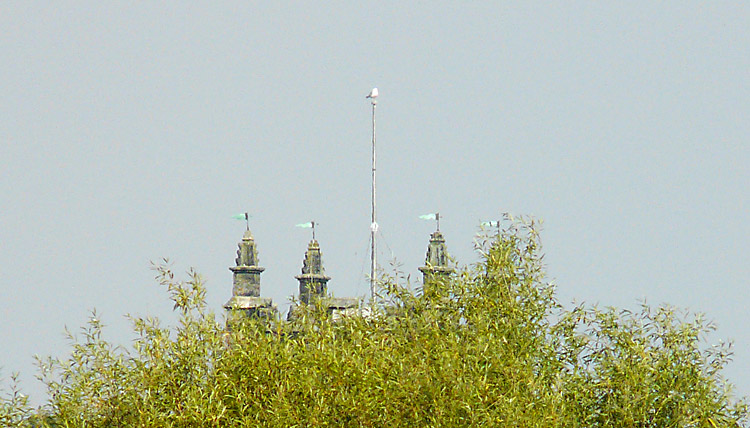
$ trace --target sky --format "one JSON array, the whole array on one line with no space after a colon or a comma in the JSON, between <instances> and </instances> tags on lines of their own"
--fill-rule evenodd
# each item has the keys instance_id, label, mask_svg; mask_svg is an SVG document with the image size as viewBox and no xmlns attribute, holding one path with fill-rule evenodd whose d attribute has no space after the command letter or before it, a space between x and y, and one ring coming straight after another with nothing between
<instances>
[{"instance_id":1,"label":"sky","mask_svg":"<svg viewBox=\"0 0 750 428\"><path fill-rule=\"evenodd\" d=\"M178 274L194 268L206 279L208 305L219 313L230 296L235 250L246 225L230 216L248 211L263 268L261 295L273 298L283 312L298 289L296 279L311 232L293 226L314 219L332 294L343 297L367 295L370 201L371 107L365 97L373 86L380 89L377 118L379 260L386 271L394 264L415 281L435 224L417 217L438 210L450 253L464 266L478 261L472 242L481 221L498 219L505 212L541 219L547 273L561 302L636 309L644 301L703 313L718 326L705 345L732 340L736 357L724 373L742 395L750 395L749 276L750 147L750 3L713 1L613 2L318 2L65 2L3 1L0 11L0 378L20 371L22 388L39 404L46 397L32 356L64 356L71 349L63 328L78 332L94 309L106 327L105 338L126 345L134 338L126 314L159 316L167 324L175 319L166 291L157 284L150 264L167 257Z\"/></svg>"}]
</instances>

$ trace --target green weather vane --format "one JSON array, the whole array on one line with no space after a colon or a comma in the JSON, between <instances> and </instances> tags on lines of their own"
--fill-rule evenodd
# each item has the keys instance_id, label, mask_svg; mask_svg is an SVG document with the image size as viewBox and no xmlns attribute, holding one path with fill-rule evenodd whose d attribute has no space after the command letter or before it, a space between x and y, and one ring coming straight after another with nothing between
<instances>
[{"instance_id":1,"label":"green weather vane","mask_svg":"<svg viewBox=\"0 0 750 428\"><path fill-rule=\"evenodd\" d=\"M232 215L232 218L239 220L243 220L244 219L246 223L246 230L250 231L249 230L249 217L252 217L246 212L244 213Z\"/></svg>"},{"instance_id":2,"label":"green weather vane","mask_svg":"<svg viewBox=\"0 0 750 428\"><path fill-rule=\"evenodd\" d=\"M435 220L436 222L436 230L439 231L440 219L440 214L441 213L437 212L435 213L431 213L423 215L420 215L419 218L425 220Z\"/></svg>"},{"instance_id":3,"label":"green weather vane","mask_svg":"<svg viewBox=\"0 0 750 428\"><path fill-rule=\"evenodd\" d=\"M314 221L309 221L311 222L296 224L295 227L304 228L308 228L312 229L312 239L315 240L315 230L316 222Z\"/></svg>"},{"instance_id":4,"label":"green weather vane","mask_svg":"<svg viewBox=\"0 0 750 428\"><path fill-rule=\"evenodd\" d=\"M481 222L481 226L486 227L495 227L497 228L497 232L500 233L501 221L502 220L498 220L496 221L485 221Z\"/></svg>"}]
</instances>

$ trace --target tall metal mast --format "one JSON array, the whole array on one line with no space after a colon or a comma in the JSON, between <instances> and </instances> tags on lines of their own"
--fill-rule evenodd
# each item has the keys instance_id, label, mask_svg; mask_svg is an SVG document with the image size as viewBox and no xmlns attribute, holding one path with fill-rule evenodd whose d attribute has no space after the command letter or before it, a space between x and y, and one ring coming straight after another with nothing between
<instances>
[{"instance_id":1,"label":"tall metal mast","mask_svg":"<svg viewBox=\"0 0 750 428\"><path fill-rule=\"evenodd\" d=\"M376 270L377 262L376 234L378 227L376 219L376 121L375 117L378 92L377 88L373 88L367 98L371 99L372 109L372 179L371 204L372 208L371 213L371 258L370 281L370 292L371 302L375 301Z\"/></svg>"}]
</instances>

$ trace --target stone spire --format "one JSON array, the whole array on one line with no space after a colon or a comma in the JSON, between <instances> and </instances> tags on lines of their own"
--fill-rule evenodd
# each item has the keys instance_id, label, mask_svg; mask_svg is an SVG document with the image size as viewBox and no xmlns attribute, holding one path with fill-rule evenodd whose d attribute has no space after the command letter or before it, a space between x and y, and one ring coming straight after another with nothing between
<instances>
[{"instance_id":1,"label":"stone spire","mask_svg":"<svg viewBox=\"0 0 750 428\"><path fill-rule=\"evenodd\" d=\"M429 283L436 280L438 281L447 279L450 274L455 270L449 266L449 258L444 238L441 232L438 230L431 234L426 256L425 265L418 268L423 274L423 283L425 286Z\"/></svg>"},{"instance_id":2,"label":"stone spire","mask_svg":"<svg viewBox=\"0 0 750 428\"><path fill-rule=\"evenodd\" d=\"M306 251L301 274L294 277L299 281L299 299L302 304L308 304L319 303L325 306L332 316L334 320L346 313L356 313L361 302L359 298L349 297L340 298L329 296L327 290L327 283L331 278L326 276L323 267L320 246L314 238L310 242ZM299 305L293 304L290 308L287 319L291 321L296 319L299 312Z\"/></svg>"},{"instance_id":3,"label":"stone spire","mask_svg":"<svg viewBox=\"0 0 750 428\"><path fill-rule=\"evenodd\" d=\"M276 309L270 298L260 298L260 274L266 269L257 265L259 261L257 248L251 231L247 229L238 245L236 265L229 268L233 273L233 283L232 298L223 306L229 310L238 310L243 311L248 315L268 315L275 313Z\"/></svg>"},{"instance_id":4,"label":"stone spire","mask_svg":"<svg viewBox=\"0 0 750 428\"><path fill-rule=\"evenodd\" d=\"M260 297L260 274L266 269L257 265L259 264L258 253L254 239L250 230L246 230L242 239L238 244L237 257L235 260L236 266L228 268L233 272L233 295L238 296L247 296Z\"/></svg>"},{"instance_id":5,"label":"stone spire","mask_svg":"<svg viewBox=\"0 0 750 428\"><path fill-rule=\"evenodd\" d=\"M332 278L325 276L322 261L320 247L317 241L314 239L310 241L304 259L301 274L294 277L299 281L299 286L300 300L308 305L312 296L323 298L327 297L327 282Z\"/></svg>"}]
</instances>

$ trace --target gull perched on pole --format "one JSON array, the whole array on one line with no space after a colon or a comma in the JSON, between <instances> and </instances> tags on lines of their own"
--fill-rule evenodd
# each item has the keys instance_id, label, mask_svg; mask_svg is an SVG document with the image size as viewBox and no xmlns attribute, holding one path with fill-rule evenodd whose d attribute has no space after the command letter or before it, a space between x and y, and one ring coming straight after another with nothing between
<instances>
[{"instance_id":1,"label":"gull perched on pole","mask_svg":"<svg viewBox=\"0 0 750 428\"><path fill-rule=\"evenodd\" d=\"M378 96L378 90L377 88L373 88L370 93L365 97L367 98L376 99Z\"/></svg>"}]
</instances>

